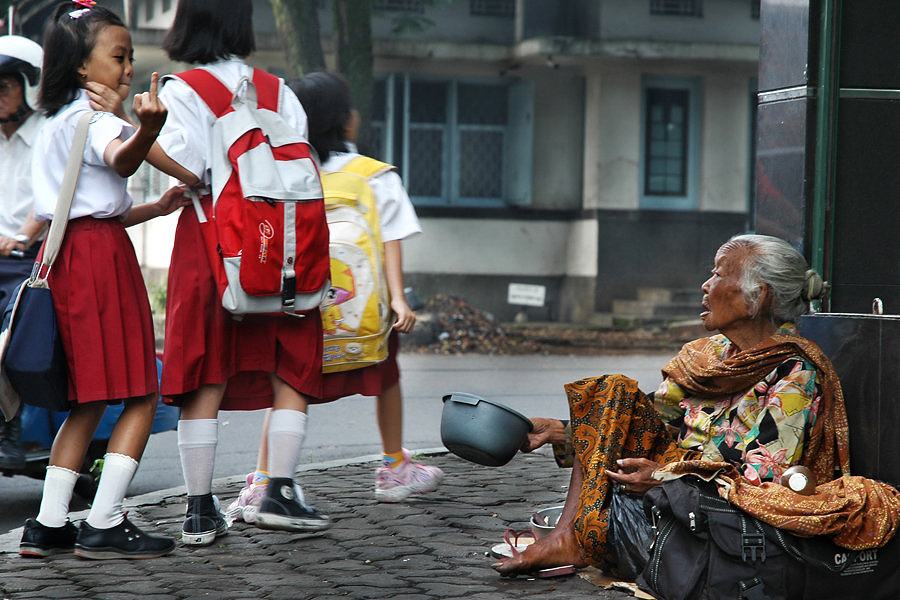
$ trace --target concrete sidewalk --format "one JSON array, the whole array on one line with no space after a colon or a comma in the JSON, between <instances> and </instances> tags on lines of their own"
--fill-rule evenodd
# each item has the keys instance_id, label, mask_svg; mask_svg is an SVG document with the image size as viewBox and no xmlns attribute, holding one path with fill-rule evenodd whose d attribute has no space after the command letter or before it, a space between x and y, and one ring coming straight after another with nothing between
<instances>
[{"instance_id":1,"label":"concrete sidewalk","mask_svg":"<svg viewBox=\"0 0 900 600\"><path fill-rule=\"evenodd\" d=\"M507 598L596 599L625 599L631 594L604 590L578 576L540 580L528 578L502 579L489 567L493 560L484 553L501 540L505 527L527 528L527 520L535 508L562 503L570 471L558 469L549 454L518 455L508 466L500 468L479 467L447 454L424 457L425 462L439 466L447 473L441 488L436 492L393 505L375 503L372 492L376 462L343 461L309 466L297 476L311 502L336 521L332 529L317 537L261 530L243 523L235 524L227 535L206 549L180 546L167 558L142 561L84 561L67 554L46 560L19 558L16 552L21 528L0 538L0 592L3 598L85 598L111 600L154 600L191 598L238 599L309 599L358 598L495 600ZM142 526L153 523L170 536L179 536L185 505L183 488L136 497L129 502L130 517ZM216 481L213 491L226 503L236 496L243 482L243 476Z\"/></svg>"}]
</instances>

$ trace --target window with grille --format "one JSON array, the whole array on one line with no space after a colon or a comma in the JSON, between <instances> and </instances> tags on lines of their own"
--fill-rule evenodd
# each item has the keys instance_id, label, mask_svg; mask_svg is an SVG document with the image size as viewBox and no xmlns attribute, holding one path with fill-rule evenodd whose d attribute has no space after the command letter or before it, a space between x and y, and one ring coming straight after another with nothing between
<instances>
[{"instance_id":1,"label":"window with grille","mask_svg":"<svg viewBox=\"0 0 900 600\"><path fill-rule=\"evenodd\" d=\"M172 7L172 0L162 0L162 11L164 12L168 12Z\"/></svg>"},{"instance_id":2,"label":"window with grille","mask_svg":"<svg viewBox=\"0 0 900 600\"><path fill-rule=\"evenodd\" d=\"M515 0L470 0L470 14L474 16L482 16L512 18L515 14Z\"/></svg>"},{"instance_id":3,"label":"window with grille","mask_svg":"<svg viewBox=\"0 0 900 600\"><path fill-rule=\"evenodd\" d=\"M648 88L646 92L644 193L648 195L661 196L684 196L687 192L687 160L689 124L689 92L685 90L654 88Z\"/></svg>"},{"instance_id":4,"label":"window with grille","mask_svg":"<svg viewBox=\"0 0 900 600\"><path fill-rule=\"evenodd\" d=\"M374 0L373 8L376 10L387 11L424 13L424 0Z\"/></svg>"},{"instance_id":5,"label":"window with grille","mask_svg":"<svg viewBox=\"0 0 900 600\"><path fill-rule=\"evenodd\" d=\"M376 83L369 130L362 149L398 167L411 197L418 204L500 205L516 196L516 202L521 203L522 182L510 183L514 169L522 162L530 169L530 156L522 158L521 127L513 132L519 137L510 137L511 129L524 120L530 129L530 111L526 120L520 116L523 110L531 111L530 95L524 101L519 94L511 94L511 86L503 81L494 82L424 79L414 79L407 75L394 75ZM530 180L525 196L530 195Z\"/></svg>"},{"instance_id":6,"label":"window with grille","mask_svg":"<svg viewBox=\"0 0 900 600\"><path fill-rule=\"evenodd\" d=\"M761 0L751 0L751 17L754 19L760 19L760 14Z\"/></svg>"},{"instance_id":7,"label":"window with grille","mask_svg":"<svg viewBox=\"0 0 900 600\"><path fill-rule=\"evenodd\" d=\"M650 0L650 14L655 15L666 15L696 17L702 17L702 0Z\"/></svg>"},{"instance_id":8,"label":"window with grille","mask_svg":"<svg viewBox=\"0 0 900 600\"><path fill-rule=\"evenodd\" d=\"M146 0L145 5L145 18L148 22L153 19L155 14L155 4L156 0Z\"/></svg>"}]
</instances>

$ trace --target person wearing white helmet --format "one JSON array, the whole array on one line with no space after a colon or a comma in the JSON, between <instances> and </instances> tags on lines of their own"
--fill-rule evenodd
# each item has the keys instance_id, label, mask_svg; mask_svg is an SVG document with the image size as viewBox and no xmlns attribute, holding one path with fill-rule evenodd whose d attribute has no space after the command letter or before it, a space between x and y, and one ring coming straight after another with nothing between
<instances>
[{"instance_id":1,"label":"person wearing white helmet","mask_svg":"<svg viewBox=\"0 0 900 600\"><path fill-rule=\"evenodd\" d=\"M32 146L46 118L35 109L43 52L38 44L24 37L14 35L0 36L0 146L0 181L5 182L0 195L0 315L5 308L16 287L29 276L39 245L34 243L41 235L44 226L32 218L33 200L31 178L31 164ZM3 423L0 419L0 470L19 470L25 467L25 456L20 443L21 419L18 414L11 422Z\"/></svg>"}]
</instances>

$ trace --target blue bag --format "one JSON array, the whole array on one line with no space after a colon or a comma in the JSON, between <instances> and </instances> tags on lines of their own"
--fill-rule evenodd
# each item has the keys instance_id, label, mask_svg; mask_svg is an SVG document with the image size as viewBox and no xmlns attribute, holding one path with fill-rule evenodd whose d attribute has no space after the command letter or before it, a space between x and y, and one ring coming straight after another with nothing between
<instances>
[{"instance_id":1,"label":"blue bag","mask_svg":"<svg viewBox=\"0 0 900 600\"><path fill-rule=\"evenodd\" d=\"M9 342L3 357L3 369L11 385L24 403L56 411L67 410L69 406L67 365L58 329L50 288L30 287L27 283L22 285L13 301L13 312Z\"/></svg>"}]
</instances>

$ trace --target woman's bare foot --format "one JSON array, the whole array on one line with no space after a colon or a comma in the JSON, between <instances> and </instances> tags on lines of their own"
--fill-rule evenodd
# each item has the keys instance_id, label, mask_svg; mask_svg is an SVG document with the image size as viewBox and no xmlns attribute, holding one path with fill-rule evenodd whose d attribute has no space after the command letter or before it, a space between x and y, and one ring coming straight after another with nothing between
<instances>
[{"instance_id":1,"label":"woman's bare foot","mask_svg":"<svg viewBox=\"0 0 900 600\"><path fill-rule=\"evenodd\" d=\"M504 577L518 574L531 573L541 569L562 566L573 565L579 568L589 566L581 554L573 531L570 530L564 533L555 533L528 546L526 550L518 555L511 558L504 558L491 566Z\"/></svg>"}]
</instances>

